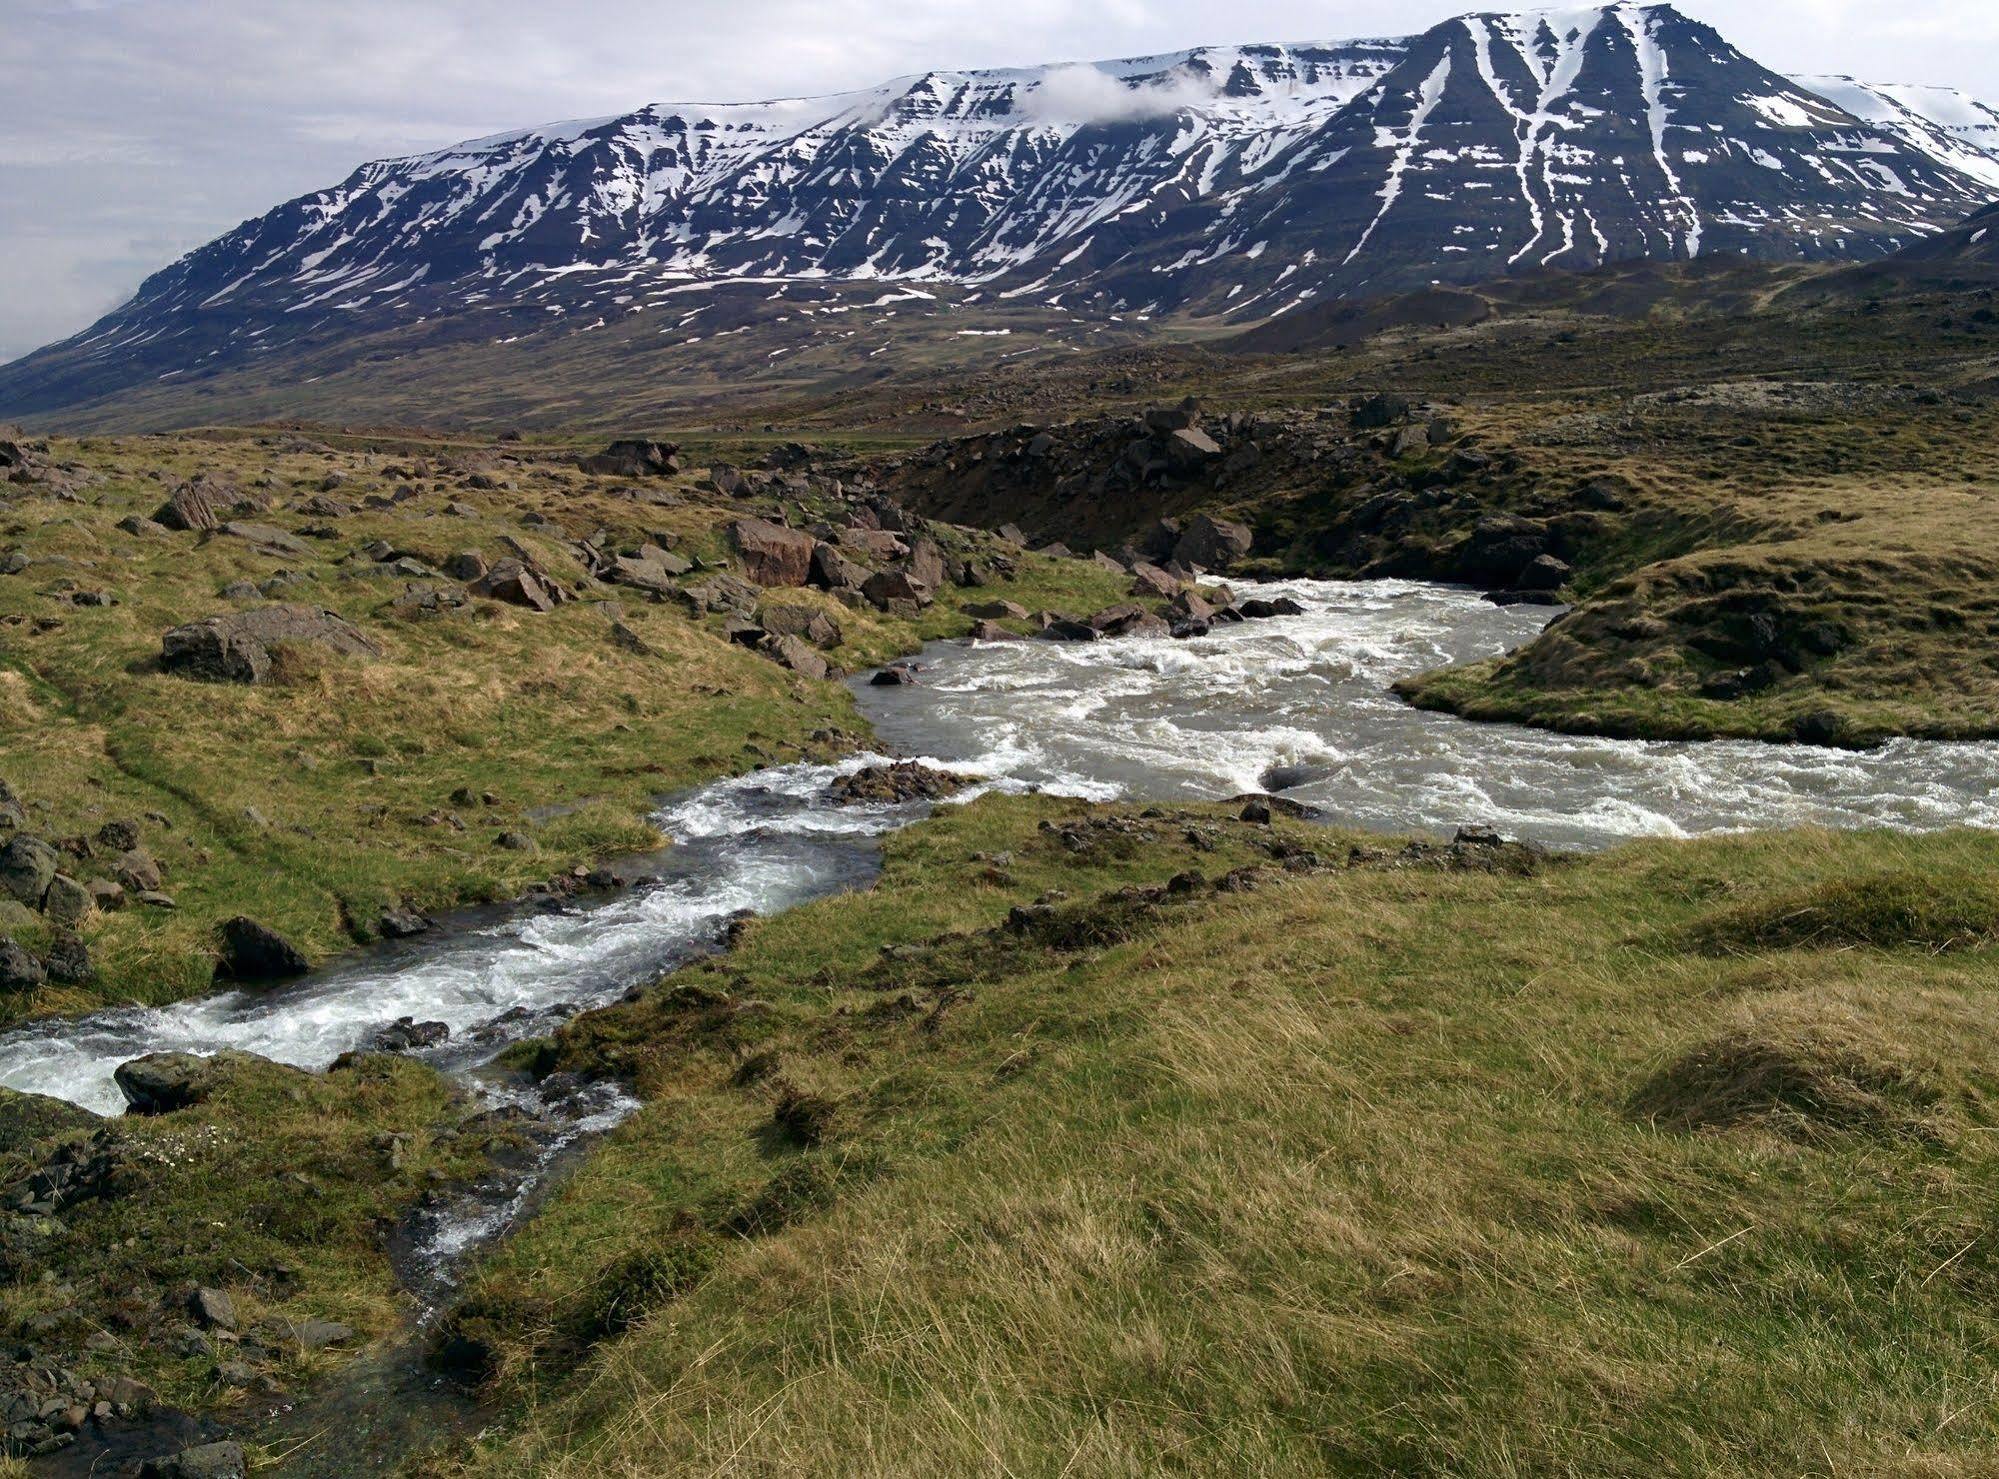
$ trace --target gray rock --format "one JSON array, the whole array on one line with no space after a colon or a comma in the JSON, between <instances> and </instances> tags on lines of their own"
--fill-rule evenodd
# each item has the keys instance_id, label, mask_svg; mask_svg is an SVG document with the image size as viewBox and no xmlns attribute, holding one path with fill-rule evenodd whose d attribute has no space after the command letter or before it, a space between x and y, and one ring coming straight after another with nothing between
<instances>
[{"instance_id":1,"label":"gray rock","mask_svg":"<svg viewBox=\"0 0 1999 1479\"><path fill-rule=\"evenodd\" d=\"M1243 524L1214 518L1206 514L1198 514L1186 523L1173 550L1173 558L1182 564L1215 570L1225 570L1234 562L1249 553L1252 543L1252 532Z\"/></svg>"},{"instance_id":2,"label":"gray rock","mask_svg":"<svg viewBox=\"0 0 1999 1479\"><path fill-rule=\"evenodd\" d=\"M95 974L86 942L72 930L60 928L54 935L44 963L45 970L49 980L58 984L79 985L88 983Z\"/></svg>"},{"instance_id":3,"label":"gray rock","mask_svg":"<svg viewBox=\"0 0 1999 1479\"><path fill-rule=\"evenodd\" d=\"M164 879L159 865L145 848L135 846L120 856L113 865L113 870L119 884L126 890L138 894L157 890L163 886Z\"/></svg>"},{"instance_id":4,"label":"gray rock","mask_svg":"<svg viewBox=\"0 0 1999 1479\"><path fill-rule=\"evenodd\" d=\"M15 835L0 852L0 888L27 907L39 910L59 867L58 854L45 842L32 836Z\"/></svg>"},{"instance_id":5,"label":"gray rock","mask_svg":"<svg viewBox=\"0 0 1999 1479\"><path fill-rule=\"evenodd\" d=\"M810 535L759 519L733 521L728 527L729 537L741 560L748 579L763 587L800 586L806 584L812 569L815 541Z\"/></svg>"},{"instance_id":6,"label":"gray rock","mask_svg":"<svg viewBox=\"0 0 1999 1479\"><path fill-rule=\"evenodd\" d=\"M256 684L269 681L273 671L274 649L291 645L308 646L355 657L379 657L379 649L358 628L332 612L301 604L280 604L207 618L169 630L162 639L162 665L169 671L200 680Z\"/></svg>"},{"instance_id":7,"label":"gray rock","mask_svg":"<svg viewBox=\"0 0 1999 1479\"><path fill-rule=\"evenodd\" d=\"M128 1061L114 1070L114 1081L124 1096L131 1113L145 1115L168 1113L200 1103L206 1098L213 1079L213 1071L209 1060L188 1053L160 1053Z\"/></svg>"},{"instance_id":8,"label":"gray rock","mask_svg":"<svg viewBox=\"0 0 1999 1479\"><path fill-rule=\"evenodd\" d=\"M202 1328L234 1331L238 1326L238 1315L232 1296L225 1290L200 1286L189 1297L189 1311Z\"/></svg>"},{"instance_id":9,"label":"gray rock","mask_svg":"<svg viewBox=\"0 0 1999 1479\"><path fill-rule=\"evenodd\" d=\"M64 925L75 925L87 918L95 906L91 893L83 884L65 874L57 873L51 880L43 900L43 911L54 922Z\"/></svg>"},{"instance_id":10,"label":"gray rock","mask_svg":"<svg viewBox=\"0 0 1999 1479\"><path fill-rule=\"evenodd\" d=\"M175 1454L146 1461L139 1470L139 1479L244 1479L247 1473L247 1461L240 1443L225 1441L186 1448Z\"/></svg>"}]
</instances>

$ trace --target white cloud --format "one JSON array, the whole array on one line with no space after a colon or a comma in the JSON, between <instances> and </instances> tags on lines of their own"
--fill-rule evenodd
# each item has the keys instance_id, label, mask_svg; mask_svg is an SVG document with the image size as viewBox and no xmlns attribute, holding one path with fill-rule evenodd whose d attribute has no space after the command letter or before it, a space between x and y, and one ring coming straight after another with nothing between
<instances>
[{"instance_id":1,"label":"white cloud","mask_svg":"<svg viewBox=\"0 0 1999 1479\"><path fill-rule=\"evenodd\" d=\"M1071 65L1055 69L1023 99L1025 110L1035 118L1051 123L1084 124L1137 120L1167 115L1186 107L1210 101L1214 90L1190 77L1174 77L1133 85L1089 65Z\"/></svg>"}]
</instances>

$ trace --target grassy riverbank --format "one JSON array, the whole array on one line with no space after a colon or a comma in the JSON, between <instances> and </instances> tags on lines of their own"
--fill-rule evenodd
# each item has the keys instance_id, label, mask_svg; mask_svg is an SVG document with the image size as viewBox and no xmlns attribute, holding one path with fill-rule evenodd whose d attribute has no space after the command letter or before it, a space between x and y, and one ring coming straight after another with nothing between
<instances>
[{"instance_id":1,"label":"grassy riverbank","mask_svg":"<svg viewBox=\"0 0 1999 1479\"><path fill-rule=\"evenodd\" d=\"M452 1323L515 1417L507 1432L430 1467L444 1473L936 1472L1717 1471L1976 1471L1992 1445L1993 1097L1999 1078L1985 1003L1999 969L1999 843L1988 837L1794 834L1642 846L1531 868L1482 849L1410 854L1304 827L990 798L893 839L878 888L757 925L737 952L565 1030L540 1065L630 1071L651 1101L483 1271ZM1199 869L1208 881L1136 900L1116 891ZM1262 869L1218 892L1212 881L1253 859ZM1051 911L1008 916L1054 888Z\"/></svg>"}]
</instances>

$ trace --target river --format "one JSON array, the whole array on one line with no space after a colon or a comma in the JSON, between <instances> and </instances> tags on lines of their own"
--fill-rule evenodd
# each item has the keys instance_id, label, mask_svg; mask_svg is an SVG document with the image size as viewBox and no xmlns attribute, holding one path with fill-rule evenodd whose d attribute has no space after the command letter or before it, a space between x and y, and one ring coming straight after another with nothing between
<instances>
[{"instance_id":1,"label":"river","mask_svg":"<svg viewBox=\"0 0 1999 1479\"><path fill-rule=\"evenodd\" d=\"M1089 798L1211 799L1278 787L1344 825L1387 831L1443 831L1476 822L1552 846L1597 847L1634 837L1809 824L1927 829L1953 825L1999 826L1999 745L1898 742L1865 754L1741 742L1649 743L1573 737L1414 711L1387 692L1392 680L1446 663L1501 653L1533 637L1547 611L1493 606L1468 591L1409 583L1292 581L1253 588L1256 595L1294 597L1307 614L1228 626L1200 639L934 644L919 657L919 683L854 689L886 750L977 774L995 788L1041 789ZM769 914L866 883L877 869L878 838L925 815L924 805L836 807L825 796L831 778L881 756L830 766L795 765L715 783L666 802L656 820L673 842L642 885L618 895L474 915L433 936L359 953L282 990L221 993L162 1008L127 1008L24 1025L0 1037L0 1083L114 1113L123 1106L112 1070L144 1052L237 1049L317 1070L399 1016L446 1023L451 1039L423 1055L495 1101L534 1092L486 1067L501 1050L715 947L738 912ZM630 1104L608 1087L548 1107L543 1162L438 1220L419 1256L440 1271L508 1223L547 1162L579 1135L612 1123Z\"/></svg>"}]
</instances>

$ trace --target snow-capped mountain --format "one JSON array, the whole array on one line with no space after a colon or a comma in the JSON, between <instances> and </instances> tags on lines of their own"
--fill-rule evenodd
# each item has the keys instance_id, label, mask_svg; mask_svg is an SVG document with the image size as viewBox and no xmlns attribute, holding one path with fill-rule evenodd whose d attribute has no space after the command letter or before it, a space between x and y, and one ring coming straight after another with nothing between
<instances>
[{"instance_id":1,"label":"snow-capped mountain","mask_svg":"<svg viewBox=\"0 0 1999 1479\"><path fill-rule=\"evenodd\" d=\"M1051 304L1079 314L1271 316L1313 299L1477 279L1533 267L1726 253L1776 260L1870 260L1923 238L1999 193L1999 115L1944 93L1777 76L1670 6L1621 3L1567 11L1467 15L1405 40L1209 48L1091 66L929 74L835 97L725 106L657 105L620 117L534 129L362 167L337 187L287 203L165 268L90 332L0 371L0 405L31 408L168 375L196 375L300 344L333 345L385 325L532 314L534 334L565 333L686 307L686 293L719 283L770 282L774 294L841 281L940 286L966 302Z\"/></svg>"}]
</instances>

